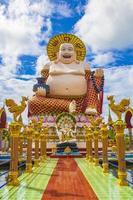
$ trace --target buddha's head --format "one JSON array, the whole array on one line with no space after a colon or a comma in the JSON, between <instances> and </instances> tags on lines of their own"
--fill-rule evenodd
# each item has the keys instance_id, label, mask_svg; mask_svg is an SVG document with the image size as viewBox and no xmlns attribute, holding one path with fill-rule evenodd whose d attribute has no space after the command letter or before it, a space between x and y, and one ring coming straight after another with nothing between
<instances>
[{"instance_id":1,"label":"buddha's head","mask_svg":"<svg viewBox=\"0 0 133 200\"><path fill-rule=\"evenodd\" d=\"M55 36L50 39L47 46L47 50L48 56L50 60L51 61L57 64L59 62L66 64L70 64L74 62L77 64L78 64L83 61L84 61L85 56L86 52L86 49L84 43L77 36L70 34L64 33Z\"/></svg>"},{"instance_id":2,"label":"buddha's head","mask_svg":"<svg viewBox=\"0 0 133 200\"><path fill-rule=\"evenodd\" d=\"M69 64L73 62L74 61L76 61L76 54L73 44L69 43L64 43L60 45L59 51L57 55L59 61L65 64Z\"/></svg>"}]
</instances>

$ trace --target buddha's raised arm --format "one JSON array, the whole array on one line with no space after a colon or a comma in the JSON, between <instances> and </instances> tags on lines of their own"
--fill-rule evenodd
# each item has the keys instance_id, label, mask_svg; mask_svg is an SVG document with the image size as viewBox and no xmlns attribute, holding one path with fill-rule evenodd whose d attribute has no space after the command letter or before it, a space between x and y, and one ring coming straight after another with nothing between
<instances>
[{"instance_id":1,"label":"buddha's raised arm","mask_svg":"<svg viewBox=\"0 0 133 200\"><path fill-rule=\"evenodd\" d=\"M49 70L51 63L50 62L45 65L43 67L41 71L41 76L45 78L45 82L46 81L49 75Z\"/></svg>"},{"instance_id":2,"label":"buddha's raised arm","mask_svg":"<svg viewBox=\"0 0 133 200\"><path fill-rule=\"evenodd\" d=\"M85 65L85 79L88 80L89 80L91 72L90 66L87 62Z\"/></svg>"},{"instance_id":3,"label":"buddha's raised arm","mask_svg":"<svg viewBox=\"0 0 133 200\"><path fill-rule=\"evenodd\" d=\"M44 65L41 71L41 76L43 76L36 79L39 81L37 85L36 83L33 88L33 90L37 96L46 96L47 91L49 91L49 89L47 85L46 84L47 79L49 75L49 71L50 65L52 63L46 63L48 64Z\"/></svg>"}]
</instances>

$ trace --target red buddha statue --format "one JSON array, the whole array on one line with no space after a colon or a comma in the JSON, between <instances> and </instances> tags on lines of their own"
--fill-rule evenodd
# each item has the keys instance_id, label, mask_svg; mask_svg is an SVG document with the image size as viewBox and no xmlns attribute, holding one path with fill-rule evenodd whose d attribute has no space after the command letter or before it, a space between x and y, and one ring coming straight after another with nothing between
<instances>
[{"instance_id":1,"label":"red buddha statue","mask_svg":"<svg viewBox=\"0 0 133 200\"><path fill-rule=\"evenodd\" d=\"M104 73L102 69L98 69L97 68L95 72L91 72L89 64L84 62L86 51L85 45L77 36L70 34L61 34L53 37L49 42L47 47L47 51L50 61L50 62L42 67L41 74L41 84L36 85L33 90L35 93L33 97L29 101L29 106L28 104L29 112L29 116L49 113L54 112L60 113L63 112L80 112L90 114L101 114L102 111L103 95Z\"/></svg>"}]
</instances>

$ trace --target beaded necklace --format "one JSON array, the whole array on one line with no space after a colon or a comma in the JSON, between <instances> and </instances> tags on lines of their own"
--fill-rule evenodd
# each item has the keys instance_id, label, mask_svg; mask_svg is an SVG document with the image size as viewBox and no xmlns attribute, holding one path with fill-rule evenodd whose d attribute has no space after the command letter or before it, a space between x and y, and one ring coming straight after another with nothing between
<instances>
[{"instance_id":1,"label":"beaded necklace","mask_svg":"<svg viewBox=\"0 0 133 200\"><path fill-rule=\"evenodd\" d=\"M92 71L91 74L91 78L93 85L94 88L97 93L101 93L99 92L103 91L104 81L104 76L101 77L101 84L99 88L97 86L94 74L95 74L95 71Z\"/></svg>"}]
</instances>

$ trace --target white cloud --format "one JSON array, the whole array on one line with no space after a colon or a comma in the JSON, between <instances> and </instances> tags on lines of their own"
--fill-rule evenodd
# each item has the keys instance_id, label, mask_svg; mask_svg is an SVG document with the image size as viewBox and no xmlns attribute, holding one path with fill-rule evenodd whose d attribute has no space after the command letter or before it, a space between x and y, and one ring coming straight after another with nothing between
<instances>
[{"instance_id":1,"label":"white cloud","mask_svg":"<svg viewBox=\"0 0 133 200\"><path fill-rule=\"evenodd\" d=\"M63 4L62 1L58 4L54 2L53 3L49 0L34 0L36 1L28 0L9 0L8 3L0 3L0 56L2 57L2 61L3 65L1 65L1 72L7 74L7 71L11 74L16 72L18 68L21 64L19 60L19 55L36 55L40 56L43 52L43 47L39 45L41 41L47 42L51 34L52 30L52 25L51 18L55 13L59 16L64 17L70 17L72 12L72 11L68 4L66 3ZM42 28L45 30L42 33Z\"/></svg>"},{"instance_id":2,"label":"white cloud","mask_svg":"<svg viewBox=\"0 0 133 200\"><path fill-rule=\"evenodd\" d=\"M91 49L96 52L100 50L120 49L131 47L133 46L133 27L132 23L133 19L133 1L131 0L123 0L125 1L117 0L114 1L110 0L89 0L87 6L86 4L85 12L82 18L76 23L75 28L74 30L76 34L80 36Z\"/></svg>"},{"instance_id":3,"label":"white cloud","mask_svg":"<svg viewBox=\"0 0 133 200\"><path fill-rule=\"evenodd\" d=\"M31 4L31 12L34 12L38 14L38 15L45 16L51 16L51 15L54 10L54 4L53 4L48 0L35 0L33 4ZM31 0L30 2L30 3L34 1Z\"/></svg>"},{"instance_id":4,"label":"white cloud","mask_svg":"<svg viewBox=\"0 0 133 200\"><path fill-rule=\"evenodd\" d=\"M70 17L74 14L73 13L72 9L71 9L69 4L66 2L63 1L59 2L59 4L55 4L55 9L58 14L60 14L60 16L66 17Z\"/></svg>"},{"instance_id":5,"label":"white cloud","mask_svg":"<svg viewBox=\"0 0 133 200\"><path fill-rule=\"evenodd\" d=\"M110 64L114 62L115 60L112 53L111 52L107 52L109 53L98 54L95 56L92 62L94 65L98 65L105 66L106 64Z\"/></svg>"},{"instance_id":6,"label":"white cloud","mask_svg":"<svg viewBox=\"0 0 133 200\"><path fill-rule=\"evenodd\" d=\"M48 63L49 63L49 59L47 55L45 54L47 53L43 54L38 57L36 69L36 74L39 75L40 75L40 72L44 65Z\"/></svg>"},{"instance_id":7,"label":"white cloud","mask_svg":"<svg viewBox=\"0 0 133 200\"><path fill-rule=\"evenodd\" d=\"M42 53L43 49L39 44L42 39L46 41L47 41L52 29L52 25L50 19L51 14L52 16L53 8L49 1L45 0L40 1L40 0L33 1L27 0L9 0L8 4L0 4L0 54L2 58L3 67L2 65L1 68L2 73L3 73L7 74L6 70L9 73L15 73L17 69L20 65L21 64L18 57L21 55L39 55ZM42 27L45 27L46 31L42 34L41 30Z\"/></svg>"}]
</instances>

